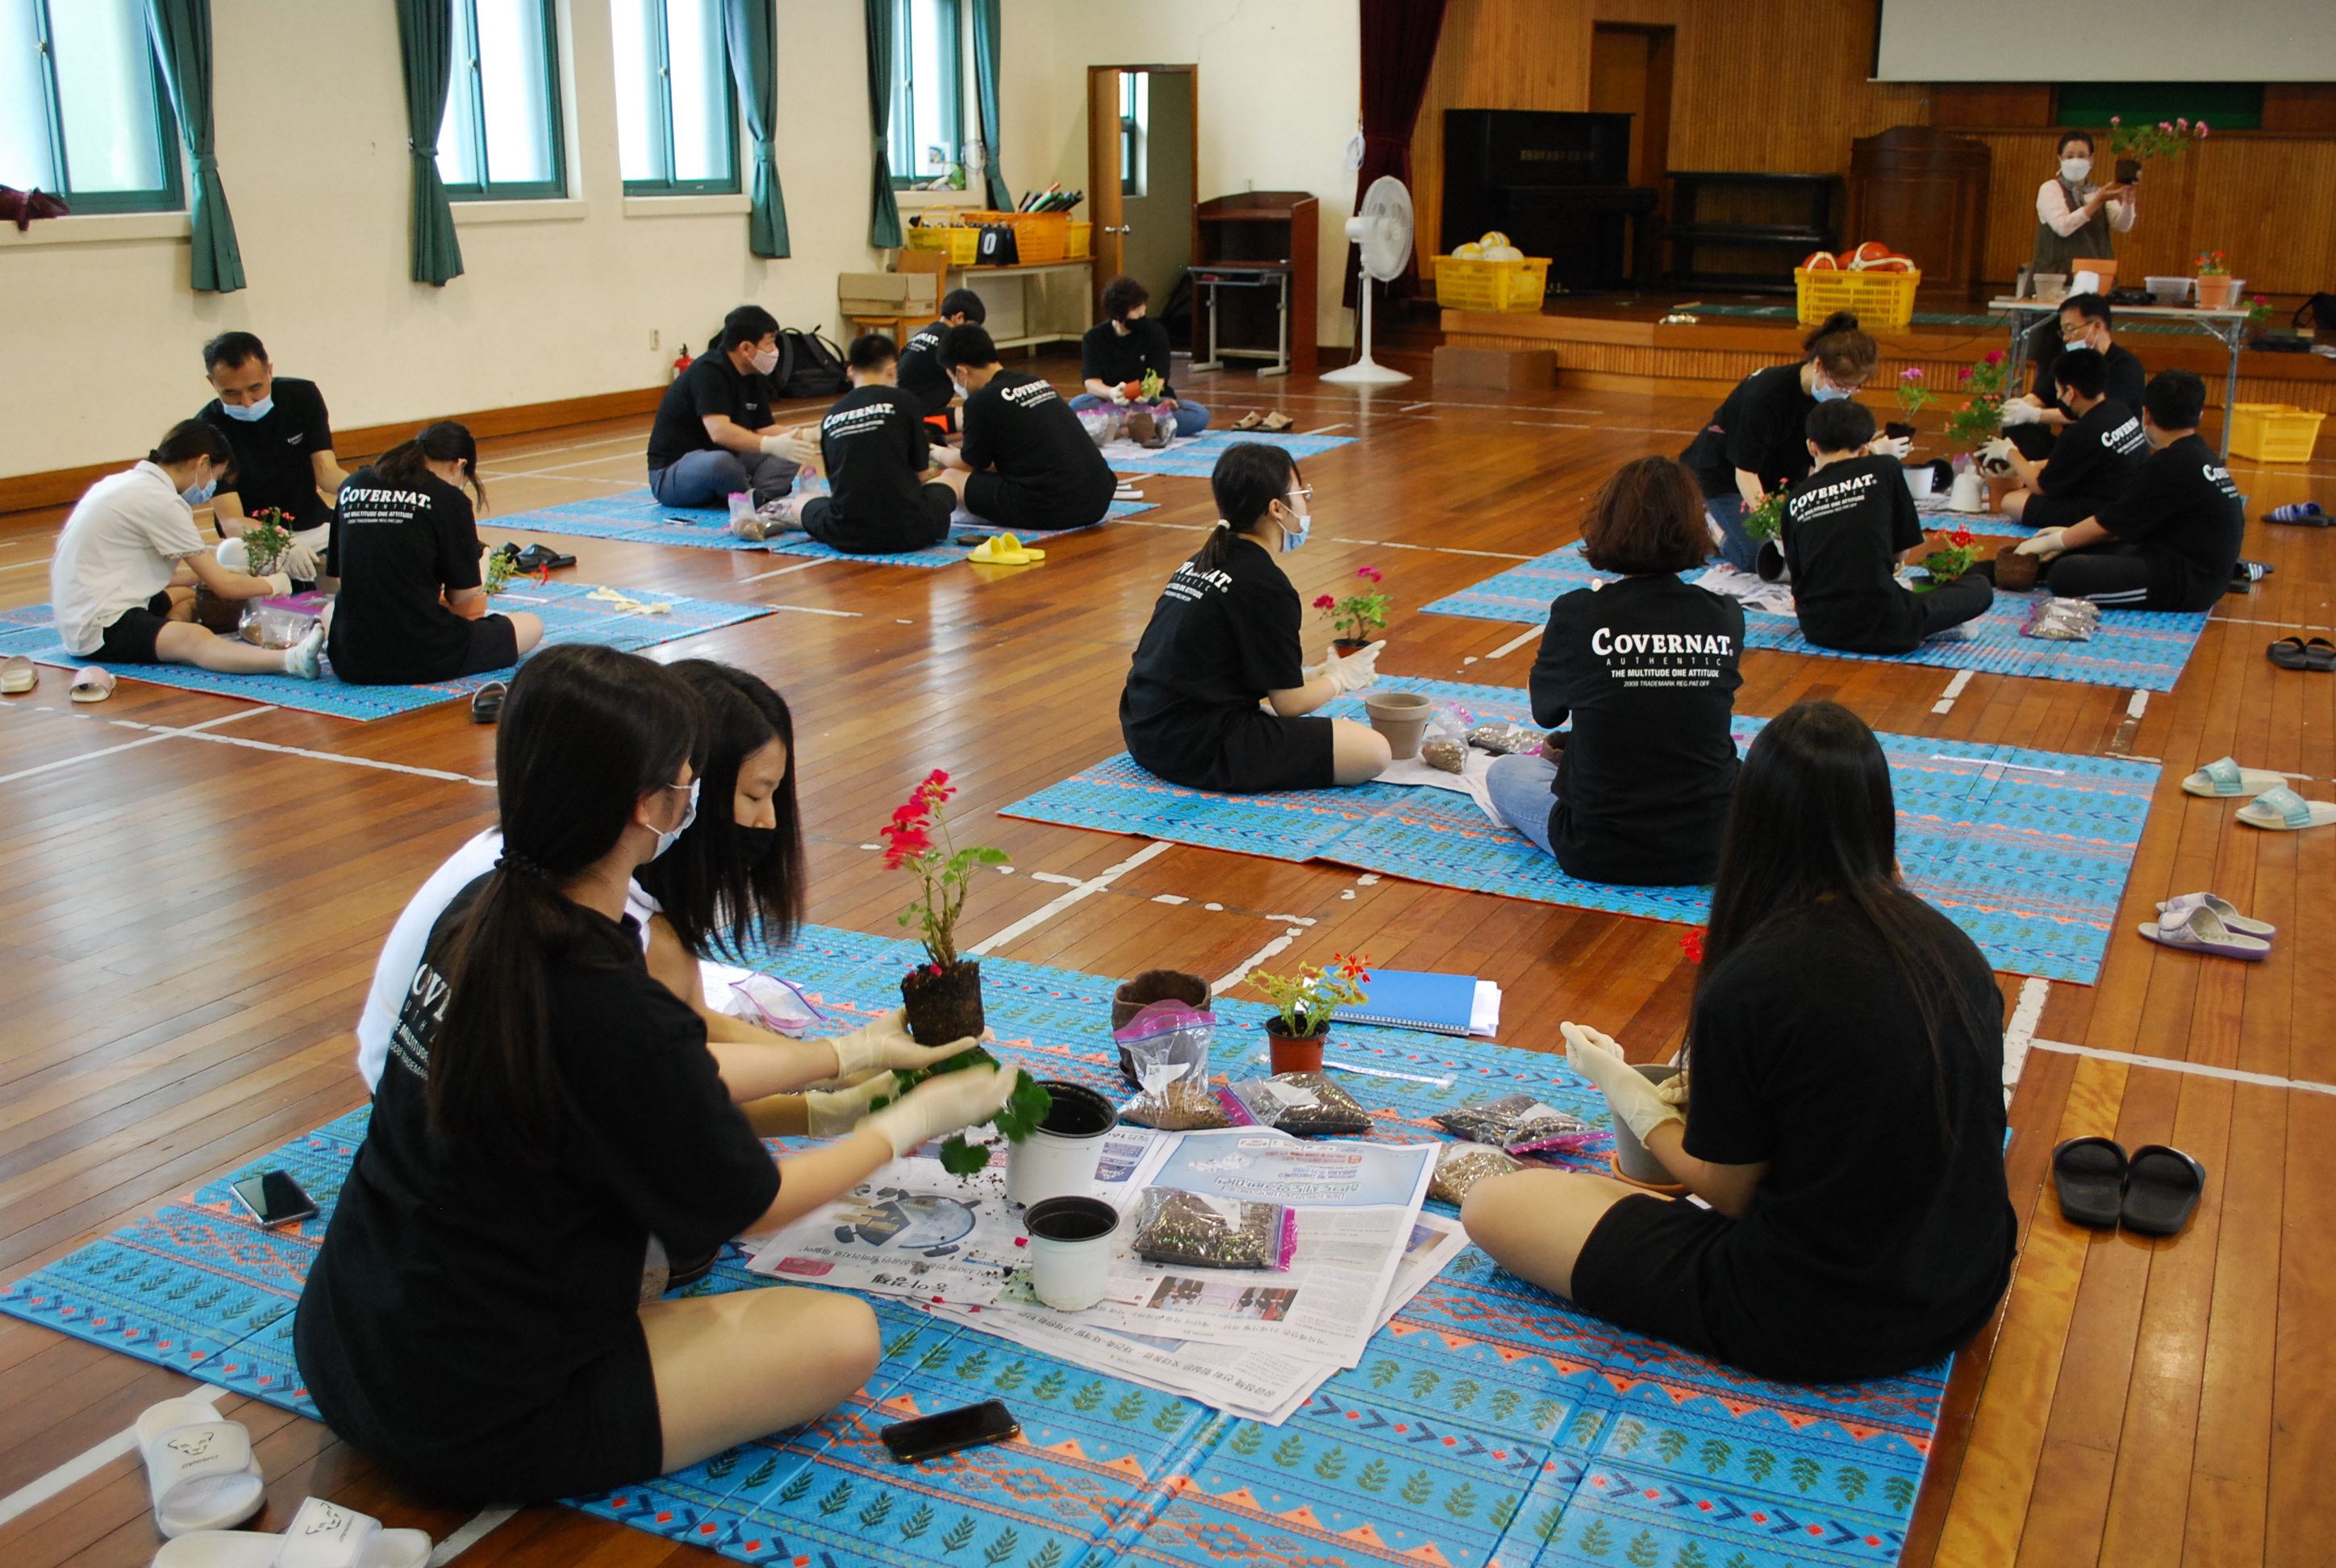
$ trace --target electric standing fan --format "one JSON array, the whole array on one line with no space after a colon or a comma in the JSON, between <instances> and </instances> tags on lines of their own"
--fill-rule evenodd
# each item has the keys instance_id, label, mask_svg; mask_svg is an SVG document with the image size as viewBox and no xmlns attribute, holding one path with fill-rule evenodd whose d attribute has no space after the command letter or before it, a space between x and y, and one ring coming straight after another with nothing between
<instances>
[{"instance_id":1,"label":"electric standing fan","mask_svg":"<svg viewBox=\"0 0 2336 1568\"><path fill-rule=\"evenodd\" d=\"M1354 365L1320 375L1321 381L1348 385L1389 385L1411 381L1409 375L1377 364L1372 357L1373 322L1372 283L1385 283L1397 276L1411 258L1414 235L1414 211L1408 190L1398 179L1383 175L1367 190L1359 214L1347 220L1346 234L1358 247L1361 273L1360 352Z\"/></svg>"}]
</instances>

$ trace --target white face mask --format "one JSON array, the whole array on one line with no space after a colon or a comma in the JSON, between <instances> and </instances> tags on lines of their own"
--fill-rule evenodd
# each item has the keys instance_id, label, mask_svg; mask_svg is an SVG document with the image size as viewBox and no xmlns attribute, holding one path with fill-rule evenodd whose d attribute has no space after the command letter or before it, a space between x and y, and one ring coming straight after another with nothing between
<instances>
[{"instance_id":1,"label":"white face mask","mask_svg":"<svg viewBox=\"0 0 2336 1568\"><path fill-rule=\"evenodd\" d=\"M2092 167L2091 159L2081 157L2069 157L2060 160L2059 167L2061 177L2072 184L2081 184L2087 180Z\"/></svg>"},{"instance_id":2,"label":"white face mask","mask_svg":"<svg viewBox=\"0 0 2336 1568\"><path fill-rule=\"evenodd\" d=\"M695 822L698 807L701 781L694 777L688 787L687 803L681 821L673 830L659 832L656 847L650 858L654 860L663 855Z\"/></svg>"},{"instance_id":3,"label":"white face mask","mask_svg":"<svg viewBox=\"0 0 2336 1568\"><path fill-rule=\"evenodd\" d=\"M265 417L273 408L272 394L249 404L230 404L221 401L221 411L227 417L241 422L255 422Z\"/></svg>"},{"instance_id":4,"label":"white face mask","mask_svg":"<svg viewBox=\"0 0 2336 1568\"><path fill-rule=\"evenodd\" d=\"M770 348L754 350L750 358L751 368L758 375L767 375L777 367L779 357L778 348L774 346Z\"/></svg>"}]
</instances>

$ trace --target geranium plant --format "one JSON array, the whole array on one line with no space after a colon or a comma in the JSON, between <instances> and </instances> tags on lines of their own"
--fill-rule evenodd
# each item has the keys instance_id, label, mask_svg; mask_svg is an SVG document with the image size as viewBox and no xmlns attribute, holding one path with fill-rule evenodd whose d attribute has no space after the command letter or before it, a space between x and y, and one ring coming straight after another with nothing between
<instances>
[{"instance_id":1,"label":"geranium plant","mask_svg":"<svg viewBox=\"0 0 2336 1568\"><path fill-rule=\"evenodd\" d=\"M2196 260L2195 274L2200 277L2225 277L2230 275L2230 268L2225 252L2221 249L2200 253Z\"/></svg>"},{"instance_id":2,"label":"geranium plant","mask_svg":"<svg viewBox=\"0 0 2336 1568\"><path fill-rule=\"evenodd\" d=\"M2186 119L2127 127L2119 116L2110 117L2110 150L2112 157L2142 160L2177 158L2192 141L2205 140L2210 134L2207 123L2202 120L2195 123Z\"/></svg>"},{"instance_id":3,"label":"geranium plant","mask_svg":"<svg viewBox=\"0 0 2336 1568\"><path fill-rule=\"evenodd\" d=\"M1010 857L1004 852L986 845L957 849L947 821L946 803L957 792L946 771L933 769L880 831L887 870L908 870L922 881L922 893L898 917L900 925L920 924L921 942L935 969L947 971L960 963L953 937L977 866L1007 862Z\"/></svg>"},{"instance_id":4,"label":"geranium plant","mask_svg":"<svg viewBox=\"0 0 2336 1568\"><path fill-rule=\"evenodd\" d=\"M1974 538L1967 527L1959 523L1953 531L1921 562L1929 575L1928 588L1916 589L1922 591L1956 579L1969 571L1976 561L1980 552Z\"/></svg>"},{"instance_id":5,"label":"geranium plant","mask_svg":"<svg viewBox=\"0 0 2336 1568\"><path fill-rule=\"evenodd\" d=\"M2246 324L2251 327L2260 327L2270 321L2273 312L2265 296L2258 295L2253 297L2247 310Z\"/></svg>"},{"instance_id":6,"label":"geranium plant","mask_svg":"<svg viewBox=\"0 0 2336 1568\"><path fill-rule=\"evenodd\" d=\"M1954 444L1973 452L2000 434L2008 374L2006 356L2002 350L1991 350L1979 362L1962 372L1959 380L1966 400L1946 418L1945 433Z\"/></svg>"},{"instance_id":7,"label":"geranium plant","mask_svg":"<svg viewBox=\"0 0 2336 1568\"><path fill-rule=\"evenodd\" d=\"M1923 384L1924 373L1922 367L1911 365L1899 372L1895 394L1906 422L1911 424L1922 408L1937 399Z\"/></svg>"},{"instance_id":8,"label":"geranium plant","mask_svg":"<svg viewBox=\"0 0 2336 1568\"><path fill-rule=\"evenodd\" d=\"M1780 535L1787 489L1787 484L1780 482L1774 491L1763 494L1758 502L1745 509L1739 524L1747 536L1757 541L1767 541L1777 539Z\"/></svg>"},{"instance_id":9,"label":"geranium plant","mask_svg":"<svg viewBox=\"0 0 2336 1568\"><path fill-rule=\"evenodd\" d=\"M1375 590L1384 577L1377 568L1367 564L1357 569L1356 577L1365 587L1356 589L1341 599L1325 592L1313 601L1313 608L1329 615L1343 640L1359 644L1369 642L1374 628L1384 629L1391 602L1390 596Z\"/></svg>"},{"instance_id":10,"label":"geranium plant","mask_svg":"<svg viewBox=\"0 0 2336 1568\"><path fill-rule=\"evenodd\" d=\"M1301 965L1295 974L1284 976L1255 971L1247 977L1248 982L1265 993L1279 1009L1282 1034L1292 1038L1309 1038L1325 1032L1337 1008L1358 1004L1368 998L1361 984L1368 981L1368 956L1334 954L1330 965Z\"/></svg>"},{"instance_id":11,"label":"geranium plant","mask_svg":"<svg viewBox=\"0 0 2336 1568\"><path fill-rule=\"evenodd\" d=\"M294 541L291 530L279 508L268 507L248 515L239 537L245 548L249 575L267 576L275 570L278 562L292 550Z\"/></svg>"}]
</instances>

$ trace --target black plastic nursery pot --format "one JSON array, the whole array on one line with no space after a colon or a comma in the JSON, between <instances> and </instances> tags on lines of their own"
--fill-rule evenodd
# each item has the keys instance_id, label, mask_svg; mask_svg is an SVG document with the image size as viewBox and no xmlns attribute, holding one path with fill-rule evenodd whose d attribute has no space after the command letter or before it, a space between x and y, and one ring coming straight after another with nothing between
<instances>
[{"instance_id":1,"label":"black plastic nursery pot","mask_svg":"<svg viewBox=\"0 0 2336 1568\"><path fill-rule=\"evenodd\" d=\"M962 1038L980 1037L986 1026L978 961L961 960L936 974L929 964L910 971L900 983L909 1032L917 1042L928 1046L948 1044Z\"/></svg>"}]
</instances>

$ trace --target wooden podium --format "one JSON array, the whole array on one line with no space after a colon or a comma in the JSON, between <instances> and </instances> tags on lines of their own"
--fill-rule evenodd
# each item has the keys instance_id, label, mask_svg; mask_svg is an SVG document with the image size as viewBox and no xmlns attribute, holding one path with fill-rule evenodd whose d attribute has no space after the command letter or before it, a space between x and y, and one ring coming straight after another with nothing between
<instances>
[{"instance_id":1,"label":"wooden podium","mask_svg":"<svg viewBox=\"0 0 2336 1568\"><path fill-rule=\"evenodd\" d=\"M1895 252L1913 258L1922 273L1921 294L1975 298L1981 287L1991 155L1986 143L1925 127L1903 126L1853 141L1845 242L1881 241Z\"/></svg>"},{"instance_id":2,"label":"wooden podium","mask_svg":"<svg viewBox=\"0 0 2336 1568\"><path fill-rule=\"evenodd\" d=\"M1204 273L1214 263L1248 272L1268 269L1287 272L1289 369L1312 374L1317 366L1317 304L1319 261L1319 201L1305 191L1250 191L1201 201L1194 209L1192 274ZM1281 340L1282 290L1263 288L1204 289L1194 287L1193 342L1196 348L1208 340L1212 326L1222 346L1248 346L1251 355L1272 358L1271 347ZM1215 322L1208 320L1210 294L1218 297Z\"/></svg>"}]
</instances>

